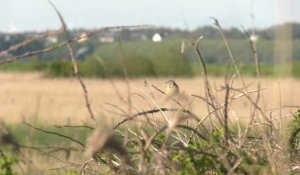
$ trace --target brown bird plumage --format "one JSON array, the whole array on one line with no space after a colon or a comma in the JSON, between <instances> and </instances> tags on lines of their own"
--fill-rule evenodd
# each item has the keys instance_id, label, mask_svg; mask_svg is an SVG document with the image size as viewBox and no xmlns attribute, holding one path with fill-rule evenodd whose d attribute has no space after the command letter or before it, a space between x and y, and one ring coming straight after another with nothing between
<instances>
[{"instance_id":1,"label":"brown bird plumage","mask_svg":"<svg viewBox=\"0 0 300 175\"><path fill-rule=\"evenodd\" d=\"M167 95L171 96L169 97L174 97L178 96L179 92L179 87L174 80L170 80L166 82L167 84L167 89L166 91Z\"/></svg>"}]
</instances>

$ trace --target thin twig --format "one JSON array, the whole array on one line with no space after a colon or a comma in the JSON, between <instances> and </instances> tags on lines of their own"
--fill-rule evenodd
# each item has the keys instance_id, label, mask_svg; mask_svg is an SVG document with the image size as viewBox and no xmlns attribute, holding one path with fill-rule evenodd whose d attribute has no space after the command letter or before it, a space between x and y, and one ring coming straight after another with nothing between
<instances>
[{"instance_id":1,"label":"thin twig","mask_svg":"<svg viewBox=\"0 0 300 175\"><path fill-rule=\"evenodd\" d=\"M94 128L90 126L84 125L55 125L56 128L85 128L93 130Z\"/></svg>"},{"instance_id":2,"label":"thin twig","mask_svg":"<svg viewBox=\"0 0 300 175\"><path fill-rule=\"evenodd\" d=\"M152 87L161 93L167 96L172 99L175 103L183 109L184 109L184 106L177 100L171 96L167 95L164 91L160 90L159 88L154 85L151 85Z\"/></svg>"},{"instance_id":3,"label":"thin twig","mask_svg":"<svg viewBox=\"0 0 300 175\"><path fill-rule=\"evenodd\" d=\"M76 42L77 41L88 36L89 37L97 34L102 32L114 30L127 29L139 29L152 28L155 26L147 25L130 25L126 26L120 26L104 27L92 32L86 34L88 35L84 36L78 36L74 38L67 40L69 41L64 41L57 44L53 46L34 51L26 52L20 55L15 56L6 58L5 59L0 61L0 65L17 61L21 59L31 57L33 56L51 52L52 51L63 47L70 43ZM5 51L1 51L1 52L5 52L8 50L3 50Z\"/></svg>"},{"instance_id":4,"label":"thin twig","mask_svg":"<svg viewBox=\"0 0 300 175\"><path fill-rule=\"evenodd\" d=\"M209 83L208 78L207 72L206 65L204 61L204 59L199 47L200 42L203 37L202 36L198 38L195 49L197 54L199 63L201 63L201 64L203 68L204 73L205 93L206 98L209 103L207 103L207 108L209 113L211 112L210 109L209 105L211 104L211 106L215 112L215 114L220 123L221 123L220 115L218 113L217 106L214 95L213 94L211 91L211 87ZM210 116L209 114L209 116L211 129L213 128L212 125L212 120Z\"/></svg>"},{"instance_id":5,"label":"thin twig","mask_svg":"<svg viewBox=\"0 0 300 175\"><path fill-rule=\"evenodd\" d=\"M148 114L158 113L162 111L165 112L182 112L187 114L191 116L195 119L198 120L198 119L192 112L188 110L184 110L173 108L162 108L158 109L155 109L142 112L140 112L129 117L124 119L120 122L116 124L113 128L114 130L118 128L119 126L128 121L131 120L135 119L136 117Z\"/></svg>"},{"instance_id":6,"label":"thin twig","mask_svg":"<svg viewBox=\"0 0 300 175\"><path fill-rule=\"evenodd\" d=\"M228 144L229 133L228 124L228 115L229 101L230 87L228 86L227 79L226 82L225 96L224 101L224 108L223 112L224 116L224 120L225 138L226 144Z\"/></svg>"},{"instance_id":7,"label":"thin twig","mask_svg":"<svg viewBox=\"0 0 300 175\"><path fill-rule=\"evenodd\" d=\"M56 135L58 136L66 139L76 143L82 146L83 148L85 145L79 141L74 139L74 138L58 133L50 131L47 131L36 127L29 124L30 123L23 122L24 124L39 131L49 134Z\"/></svg>"},{"instance_id":8,"label":"thin twig","mask_svg":"<svg viewBox=\"0 0 300 175\"><path fill-rule=\"evenodd\" d=\"M51 31L49 31L45 33L36 35L31 38L30 38L26 40L11 46L7 49L0 52L0 57L6 56L7 55L11 52L17 50L30 44L36 41L43 39L47 37L56 35L62 32L63 30L62 28L57 30Z\"/></svg>"},{"instance_id":9,"label":"thin twig","mask_svg":"<svg viewBox=\"0 0 300 175\"><path fill-rule=\"evenodd\" d=\"M76 58L75 58L73 50L69 42L67 42L66 46L67 46L69 54L71 58L72 62L73 73L77 78L81 86L84 93L84 97L86 106L92 120L96 120L95 116L91 108L91 105L89 100L88 91L85 84L81 78L79 74L78 69ZM62 16L54 4L49 0L48 1L54 9L59 18L63 28L65 36L66 41L69 41L70 39L68 32L67 26Z\"/></svg>"}]
</instances>

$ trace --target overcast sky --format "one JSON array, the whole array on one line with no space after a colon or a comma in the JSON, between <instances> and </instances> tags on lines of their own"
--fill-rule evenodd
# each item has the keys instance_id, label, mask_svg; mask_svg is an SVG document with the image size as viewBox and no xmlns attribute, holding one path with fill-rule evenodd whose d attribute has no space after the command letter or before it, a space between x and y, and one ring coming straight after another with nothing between
<instances>
[{"instance_id":1,"label":"overcast sky","mask_svg":"<svg viewBox=\"0 0 300 175\"><path fill-rule=\"evenodd\" d=\"M250 16L252 7L255 15L255 26L259 28L264 28L279 23L289 21L296 21L300 22L300 1L294 0L52 0L62 14L70 28L96 28L121 25L127 25L150 24L159 26L186 29L184 19L185 17L189 29L194 29L199 26L211 25L212 21L209 17L217 17L222 25L227 28L230 27L239 27L243 24L246 28L251 27L252 23ZM46 0L0 0L0 31L9 32L15 32L54 29L60 27L60 23L53 9Z\"/></svg>"}]
</instances>

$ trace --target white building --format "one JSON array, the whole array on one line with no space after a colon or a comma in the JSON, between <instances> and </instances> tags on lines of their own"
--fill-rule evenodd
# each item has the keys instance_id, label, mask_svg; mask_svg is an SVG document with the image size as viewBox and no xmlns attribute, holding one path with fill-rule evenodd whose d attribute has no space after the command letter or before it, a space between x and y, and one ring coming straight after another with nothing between
<instances>
[{"instance_id":1,"label":"white building","mask_svg":"<svg viewBox=\"0 0 300 175\"><path fill-rule=\"evenodd\" d=\"M99 41L102 43L113 43L114 42L114 38L109 36L101 36L100 38L99 36Z\"/></svg>"},{"instance_id":2,"label":"white building","mask_svg":"<svg viewBox=\"0 0 300 175\"><path fill-rule=\"evenodd\" d=\"M83 32L80 36L80 38L77 42L81 43L87 41L88 39L89 38L87 33Z\"/></svg>"},{"instance_id":3,"label":"white building","mask_svg":"<svg viewBox=\"0 0 300 175\"><path fill-rule=\"evenodd\" d=\"M257 42L258 38L258 36L254 34L253 33L250 37L250 40L253 42Z\"/></svg>"},{"instance_id":4,"label":"white building","mask_svg":"<svg viewBox=\"0 0 300 175\"><path fill-rule=\"evenodd\" d=\"M55 36L50 36L46 38L46 43L45 44L47 45L54 44L58 42L58 38Z\"/></svg>"},{"instance_id":5,"label":"white building","mask_svg":"<svg viewBox=\"0 0 300 175\"><path fill-rule=\"evenodd\" d=\"M152 38L152 41L155 42L161 42L162 40L162 38L160 34L159 33L155 33Z\"/></svg>"}]
</instances>

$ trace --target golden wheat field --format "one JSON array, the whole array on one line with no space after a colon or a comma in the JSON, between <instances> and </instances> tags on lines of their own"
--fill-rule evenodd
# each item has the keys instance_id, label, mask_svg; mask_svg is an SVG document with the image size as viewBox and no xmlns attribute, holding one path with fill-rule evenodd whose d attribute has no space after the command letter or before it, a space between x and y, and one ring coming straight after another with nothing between
<instances>
[{"instance_id":1,"label":"golden wheat field","mask_svg":"<svg viewBox=\"0 0 300 175\"><path fill-rule=\"evenodd\" d=\"M72 124L80 122L89 122L89 115L85 106L85 101L82 89L76 78L54 79L46 78L38 73L2 73L0 75L1 84L0 89L0 99L1 103L0 110L0 117L7 122L12 123L26 121L34 122L61 123L68 123ZM124 113L130 114L159 107L169 107L177 104L167 101L166 96L151 86L151 84L164 91L166 86L165 82L171 78L150 78L144 79L131 79L127 81L119 79L84 79L89 95L91 106L94 113L98 120L109 123L119 119L125 117ZM264 110L280 111L283 116L289 115L296 108L284 108L281 110L273 110L280 106L291 106L299 104L300 90L300 80L289 78L264 78L262 81L262 94ZM192 93L204 97L203 79L200 77L195 78L172 78L179 84L181 93L179 101L199 116L207 114L207 109L205 103L198 98L192 97ZM243 97L241 97L232 103L231 114L240 118L245 119L249 116L251 108L249 102ZM209 80L213 90L220 103L223 103L224 93L221 89L224 82L223 78L210 77ZM257 86L257 80L249 77L245 79L248 91L255 90ZM234 82L234 88L242 88L241 83L237 78ZM149 84L145 87L145 79ZM237 96L240 94L236 93L231 96Z\"/></svg>"}]
</instances>

